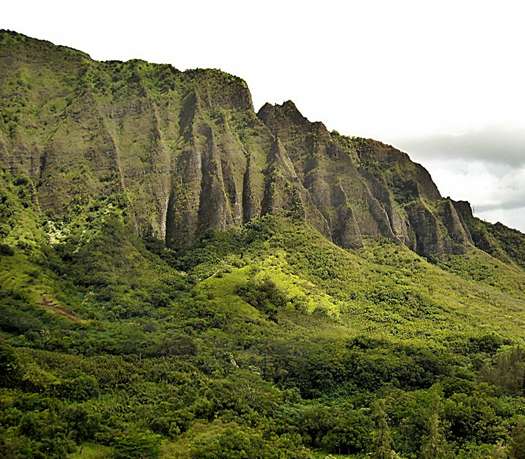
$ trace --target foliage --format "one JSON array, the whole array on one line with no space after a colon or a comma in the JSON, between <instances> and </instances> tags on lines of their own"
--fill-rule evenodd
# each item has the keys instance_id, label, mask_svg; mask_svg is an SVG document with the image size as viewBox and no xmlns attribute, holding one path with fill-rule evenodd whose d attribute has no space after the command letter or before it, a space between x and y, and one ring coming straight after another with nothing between
<instances>
[{"instance_id":1,"label":"foliage","mask_svg":"<svg viewBox=\"0 0 525 459\"><path fill-rule=\"evenodd\" d=\"M112 443L114 448L113 457L115 459L129 459L133 458L148 459L155 459L159 457L160 451L160 436L144 432L127 432L114 438Z\"/></svg>"},{"instance_id":2,"label":"foliage","mask_svg":"<svg viewBox=\"0 0 525 459\"><path fill-rule=\"evenodd\" d=\"M522 329L501 321L502 304L512 307L517 321L525 312L524 298L519 286L525 276L496 263L488 266L500 276L492 285L483 281L482 255L471 253L471 271L459 258L437 267L404 248L388 243L370 242L357 252L336 247L302 222L267 216L226 232L211 232L185 251L174 253L151 238L142 241L128 226L125 205L118 196L112 196L78 206L69 221L52 224L37 221L37 228L23 235L18 222L9 227L9 241L30 241L24 248L1 252L0 351L0 450L7 457L217 457L304 458L328 455L391 457L481 457L506 452L520 458L522 439L520 416L524 415ZM25 219L32 208L19 207L12 215ZM30 188L30 183L10 180L11 186Z\"/></svg>"}]
</instances>

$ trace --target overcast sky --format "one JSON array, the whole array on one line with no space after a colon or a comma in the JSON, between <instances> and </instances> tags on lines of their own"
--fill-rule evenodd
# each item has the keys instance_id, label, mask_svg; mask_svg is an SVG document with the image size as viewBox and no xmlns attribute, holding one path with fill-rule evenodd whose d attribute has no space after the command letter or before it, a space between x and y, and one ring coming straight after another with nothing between
<instances>
[{"instance_id":1,"label":"overcast sky","mask_svg":"<svg viewBox=\"0 0 525 459\"><path fill-rule=\"evenodd\" d=\"M525 56L525 8L522 1L416 0L307 1L281 0L102 1L92 0L88 2L17 0L3 2L0 15L0 27L9 29L83 50L97 60L140 58L155 62L169 63L182 70L197 67L219 68L244 78L250 86L256 109L267 101L276 103L292 98L304 115L342 133L375 138L400 147L429 169L443 195L471 201L477 215L489 221L499 221L525 231Z\"/></svg>"}]
</instances>

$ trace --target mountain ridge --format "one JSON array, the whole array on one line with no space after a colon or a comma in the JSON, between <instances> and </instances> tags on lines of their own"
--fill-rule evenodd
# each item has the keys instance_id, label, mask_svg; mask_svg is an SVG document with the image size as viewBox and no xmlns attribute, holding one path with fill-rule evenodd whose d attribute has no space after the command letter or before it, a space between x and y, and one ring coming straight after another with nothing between
<instances>
[{"instance_id":1,"label":"mountain ridge","mask_svg":"<svg viewBox=\"0 0 525 459\"><path fill-rule=\"evenodd\" d=\"M290 100L279 105L265 104L255 113L247 84L244 80L217 70L194 69L181 72L167 64L151 64L142 60L96 62L84 53L4 31L1 35L1 97L8 109L3 112L0 160L9 170L25 173L37 182L37 197L44 211L59 218L65 218L69 206L112 193L123 194L128 202L138 234L155 236L174 248L186 246L208 229L225 229L269 212L287 214L302 218L343 247L360 247L365 237L384 237L401 242L422 255L431 257L463 251L473 243L506 260L520 263L492 236L472 238L471 231L486 233L491 226L473 219L470 212L458 212L457 204L441 196L427 171L397 149L373 140L347 137L328 131L322 123L308 121ZM29 112L38 113L43 123L30 122ZM84 171L65 179L65 169ZM75 183L75 190L68 189L67 183ZM24 83L15 90L15 81Z\"/></svg>"}]
</instances>

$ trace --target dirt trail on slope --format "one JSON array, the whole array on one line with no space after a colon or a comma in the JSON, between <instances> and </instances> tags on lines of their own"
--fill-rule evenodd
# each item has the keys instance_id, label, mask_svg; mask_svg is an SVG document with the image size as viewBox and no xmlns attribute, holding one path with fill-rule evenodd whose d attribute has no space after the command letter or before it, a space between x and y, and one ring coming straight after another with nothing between
<instances>
[{"instance_id":1,"label":"dirt trail on slope","mask_svg":"<svg viewBox=\"0 0 525 459\"><path fill-rule=\"evenodd\" d=\"M46 309L51 312L59 315L79 324L85 323L85 321L79 318L74 314L61 306L51 299L46 296L43 296L40 304Z\"/></svg>"}]
</instances>

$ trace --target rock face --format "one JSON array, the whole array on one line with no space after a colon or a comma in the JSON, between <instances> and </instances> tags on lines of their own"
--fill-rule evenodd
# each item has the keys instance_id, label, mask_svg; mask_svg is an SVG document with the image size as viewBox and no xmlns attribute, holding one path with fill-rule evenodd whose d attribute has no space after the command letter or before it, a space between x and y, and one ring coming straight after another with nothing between
<instances>
[{"instance_id":1,"label":"rock face","mask_svg":"<svg viewBox=\"0 0 525 459\"><path fill-rule=\"evenodd\" d=\"M216 70L179 71L170 66L136 60L125 62L96 62L84 53L5 31L0 32L0 165L14 173L28 175L35 183L39 206L52 218L65 219L74 207L114 196L125 202L137 233L155 236L175 248L189 245L207 229L224 229L266 213L278 213L305 220L333 241L346 248L359 248L366 238L385 238L402 243L425 256L459 253L473 243L490 252L492 241L472 232L475 225L469 205L442 198L428 172L394 147L372 140L346 137L330 131L321 123L308 121L290 100L281 105L266 104L255 114L247 84L241 79Z\"/></svg>"}]
</instances>

